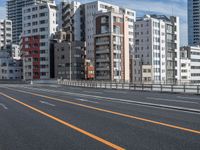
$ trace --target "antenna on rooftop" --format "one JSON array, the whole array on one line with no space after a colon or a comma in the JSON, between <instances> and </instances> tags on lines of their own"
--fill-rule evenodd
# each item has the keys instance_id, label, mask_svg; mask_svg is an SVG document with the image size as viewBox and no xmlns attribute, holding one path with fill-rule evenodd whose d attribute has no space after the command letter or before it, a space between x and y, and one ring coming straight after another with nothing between
<instances>
[{"instance_id":1,"label":"antenna on rooftop","mask_svg":"<svg viewBox=\"0 0 200 150\"><path fill-rule=\"evenodd\" d=\"M174 16L173 4L172 7L172 16Z\"/></svg>"}]
</instances>

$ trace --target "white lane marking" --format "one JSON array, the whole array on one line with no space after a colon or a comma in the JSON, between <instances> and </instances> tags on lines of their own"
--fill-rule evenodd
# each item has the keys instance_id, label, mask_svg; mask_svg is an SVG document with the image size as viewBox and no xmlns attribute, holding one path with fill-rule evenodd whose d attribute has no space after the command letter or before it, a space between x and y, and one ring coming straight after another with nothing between
<instances>
[{"instance_id":1,"label":"white lane marking","mask_svg":"<svg viewBox=\"0 0 200 150\"><path fill-rule=\"evenodd\" d=\"M9 108L4 105L5 104L0 103L0 107L1 106L6 110Z\"/></svg>"},{"instance_id":2,"label":"white lane marking","mask_svg":"<svg viewBox=\"0 0 200 150\"><path fill-rule=\"evenodd\" d=\"M145 97L148 99L160 101L169 101L173 102L186 103L199 104L198 102L187 101L179 100L167 99L163 98L149 97Z\"/></svg>"},{"instance_id":3,"label":"white lane marking","mask_svg":"<svg viewBox=\"0 0 200 150\"><path fill-rule=\"evenodd\" d=\"M200 113L200 109L195 109L191 108L183 107L168 105L159 104L146 102L142 102L130 100L121 99L108 97L99 96L91 95L76 93L62 91L58 91L48 90L43 89L29 88L27 86L27 89L34 90L44 91L46 92L53 93L51 92L58 93L65 93L69 95L78 95L86 97L90 97L103 99L107 99L112 100L118 102L116 101L126 102L130 103L144 106L145 105L156 107L161 107L169 109L175 109L179 110L183 112L190 111L198 113ZM16 90L14 91L18 91L20 90Z\"/></svg>"},{"instance_id":4,"label":"white lane marking","mask_svg":"<svg viewBox=\"0 0 200 150\"><path fill-rule=\"evenodd\" d=\"M168 110L178 112L182 112L190 114L200 115L198 112L192 112L181 110L172 109L170 108L161 107L146 105L137 104L126 102L122 102L118 101L106 100L108 101L116 103L118 103L130 105L137 106L141 106L149 108L152 108L164 110Z\"/></svg>"},{"instance_id":5,"label":"white lane marking","mask_svg":"<svg viewBox=\"0 0 200 150\"><path fill-rule=\"evenodd\" d=\"M102 94L102 92L98 92L88 91L82 91L85 93L96 94L94 93L98 94Z\"/></svg>"},{"instance_id":6,"label":"white lane marking","mask_svg":"<svg viewBox=\"0 0 200 150\"><path fill-rule=\"evenodd\" d=\"M176 96L179 98L185 99L198 100L200 101L200 96L199 98L193 97L188 97L180 96Z\"/></svg>"},{"instance_id":7,"label":"white lane marking","mask_svg":"<svg viewBox=\"0 0 200 150\"><path fill-rule=\"evenodd\" d=\"M45 101L40 101L40 103L45 104L50 106L55 107L55 105Z\"/></svg>"},{"instance_id":8,"label":"white lane marking","mask_svg":"<svg viewBox=\"0 0 200 150\"><path fill-rule=\"evenodd\" d=\"M78 98L79 99L75 99L77 100L85 102L95 103L99 103L98 102L92 101L87 100Z\"/></svg>"}]
</instances>

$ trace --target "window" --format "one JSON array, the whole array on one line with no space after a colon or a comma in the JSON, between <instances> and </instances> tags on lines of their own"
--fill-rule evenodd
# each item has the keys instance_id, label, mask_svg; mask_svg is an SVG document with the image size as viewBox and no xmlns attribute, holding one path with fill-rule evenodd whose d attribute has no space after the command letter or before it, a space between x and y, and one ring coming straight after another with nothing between
<instances>
[{"instance_id":1,"label":"window","mask_svg":"<svg viewBox=\"0 0 200 150\"><path fill-rule=\"evenodd\" d=\"M48 7L45 5L39 7L40 9L44 9Z\"/></svg>"},{"instance_id":2,"label":"window","mask_svg":"<svg viewBox=\"0 0 200 150\"><path fill-rule=\"evenodd\" d=\"M62 54L61 59L65 59L65 56L63 55Z\"/></svg>"},{"instance_id":3,"label":"window","mask_svg":"<svg viewBox=\"0 0 200 150\"><path fill-rule=\"evenodd\" d=\"M38 29L33 29L32 31L33 33L37 33L38 31Z\"/></svg>"},{"instance_id":4,"label":"window","mask_svg":"<svg viewBox=\"0 0 200 150\"><path fill-rule=\"evenodd\" d=\"M48 58L44 57L40 57L40 61L48 61Z\"/></svg>"},{"instance_id":5,"label":"window","mask_svg":"<svg viewBox=\"0 0 200 150\"><path fill-rule=\"evenodd\" d=\"M101 28L101 33L108 33L108 26L104 25L102 25Z\"/></svg>"},{"instance_id":6,"label":"window","mask_svg":"<svg viewBox=\"0 0 200 150\"><path fill-rule=\"evenodd\" d=\"M41 39L45 39L47 37L45 35L41 35L40 37Z\"/></svg>"},{"instance_id":7,"label":"window","mask_svg":"<svg viewBox=\"0 0 200 150\"><path fill-rule=\"evenodd\" d=\"M36 11L37 9L37 7L33 7L32 10L32 11Z\"/></svg>"},{"instance_id":8,"label":"window","mask_svg":"<svg viewBox=\"0 0 200 150\"><path fill-rule=\"evenodd\" d=\"M113 32L117 34L120 34L121 33L120 28L119 26L114 25L113 28Z\"/></svg>"},{"instance_id":9,"label":"window","mask_svg":"<svg viewBox=\"0 0 200 150\"><path fill-rule=\"evenodd\" d=\"M40 15L38 16L42 17L46 16L46 13L40 13Z\"/></svg>"},{"instance_id":10,"label":"window","mask_svg":"<svg viewBox=\"0 0 200 150\"><path fill-rule=\"evenodd\" d=\"M101 23L108 23L108 17L101 17Z\"/></svg>"},{"instance_id":11,"label":"window","mask_svg":"<svg viewBox=\"0 0 200 150\"><path fill-rule=\"evenodd\" d=\"M41 19L40 24L44 24L48 21L46 20L42 20Z\"/></svg>"},{"instance_id":12,"label":"window","mask_svg":"<svg viewBox=\"0 0 200 150\"><path fill-rule=\"evenodd\" d=\"M32 22L33 27L34 26L38 24L38 22L36 21L34 22Z\"/></svg>"},{"instance_id":13,"label":"window","mask_svg":"<svg viewBox=\"0 0 200 150\"><path fill-rule=\"evenodd\" d=\"M47 44L45 42L41 42L40 45L41 46L45 46Z\"/></svg>"},{"instance_id":14,"label":"window","mask_svg":"<svg viewBox=\"0 0 200 150\"><path fill-rule=\"evenodd\" d=\"M134 12L127 11L127 14L131 16L134 16Z\"/></svg>"},{"instance_id":15,"label":"window","mask_svg":"<svg viewBox=\"0 0 200 150\"><path fill-rule=\"evenodd\" d=\"M36 14L32 15L33 20L35 18L37 18L37 14Z\"/></svg>"},{"instance_id":16,"label":"window","mask_svg":"<svg viewBox=\"0 0 200 150\"><path fill-rule=\"evenodd\" d=\"M45 50L40 50L40 54L45 54Z\"/></svg>"},{"instance_id":17,"label":"window","mask_svg":"<svg viewBox=\"0 0 200 150\"><path fill-rule=\"evenodd\" d=\"M43 32L47 29L44 28L40 28L40 32Z\"/></svg>"}]
</instances>

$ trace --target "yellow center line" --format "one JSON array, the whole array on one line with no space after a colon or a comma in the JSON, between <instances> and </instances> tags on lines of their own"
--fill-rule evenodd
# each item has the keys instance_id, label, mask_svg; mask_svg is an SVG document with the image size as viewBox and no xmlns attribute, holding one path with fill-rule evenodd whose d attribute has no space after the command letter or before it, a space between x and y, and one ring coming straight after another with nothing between
<instances>
[{"instance_id":1,"label":"yellow center line","mask_svg":"<svg viewBox=\"0 0 200 150\"><path fill-rule=\"evenodd\" d=\"M24 91L20 90L10 89L12 90L24 93L30 94L41 97L52 100L61 102L70 104L86 108L102 112L104 112L120 116L127 118L138 120L154 124L163 126L171 128L180 130L192 133L199 134L200 134L200 131L188 128L183 127L170 124L162 122L152 120L148 119L135 116L122 113L113 111L100 108L86 105L78 103L65 100L57 98L52 97L39 94L31 92Z\"/></svg>"},{"instance_id":2,"label":"yellow center line","mask_svg":"<svg viewBox=\"0 0 200 150\"><path fill-rule=\"evenodd\" d=\"M32 110L41 114L58 122L62 124L79 132L89 137L106 145L114 149L119 150L125 150L125 149L108 141L93 134L86 131L71 124L58 118L47 113L34 107L27 104L5 94L1 92L0 91L0 95L1 95L18 103Z\"/></svg>"}]
</instances>

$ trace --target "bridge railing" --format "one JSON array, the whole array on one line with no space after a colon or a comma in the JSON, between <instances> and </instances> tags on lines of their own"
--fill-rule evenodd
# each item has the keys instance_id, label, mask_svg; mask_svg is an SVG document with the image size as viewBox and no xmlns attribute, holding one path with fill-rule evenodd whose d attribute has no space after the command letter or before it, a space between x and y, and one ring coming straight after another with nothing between
<instances>
[{"instance_id":1,"label":"bridge railing","mask_svg":"<svg viewBox=\"0 0 200 150\"><path fill-rule=\"evenodd\" d=\"M151 84L127 83L121 83L113 82L95 81L77 81L71 80L73 81L67 80L58 80L58 84L71 86L82 87L96 88L113 89L131 90L144 91L153 91L162 92L181 93L185 93L200 94L200 85L193 85L183 84L179 85L173 84Z\"/></svg>"}]
</instances>

